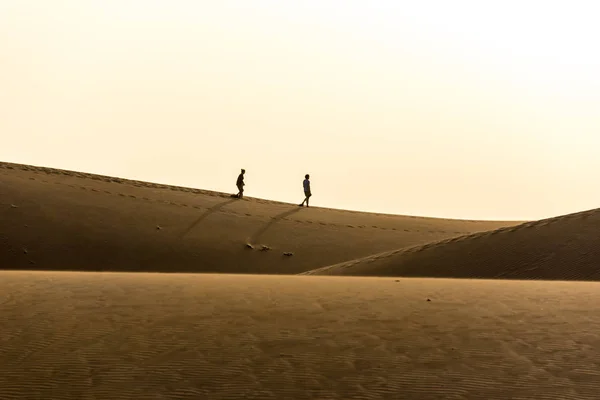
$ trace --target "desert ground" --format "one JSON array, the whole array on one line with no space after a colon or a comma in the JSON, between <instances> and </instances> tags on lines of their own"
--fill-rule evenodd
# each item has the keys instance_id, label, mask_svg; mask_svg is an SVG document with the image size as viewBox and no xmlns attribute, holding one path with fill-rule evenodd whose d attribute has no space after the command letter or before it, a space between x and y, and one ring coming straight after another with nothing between
<instances>
[{"instance_id":1,"label":"desert ground","mask_svg":"<svg viewBox=\"0 0 600 400\"><path fill-rule=\"evenodd\" d=\"M594 307L600 300L598 237L600 217L596 209L541 221L471 221L374 214L294 205L254 198L232 199L229 194L0 162L0 399L403 399L597 399L600 386L600 312Z\"/></svg>"}]
</instances>

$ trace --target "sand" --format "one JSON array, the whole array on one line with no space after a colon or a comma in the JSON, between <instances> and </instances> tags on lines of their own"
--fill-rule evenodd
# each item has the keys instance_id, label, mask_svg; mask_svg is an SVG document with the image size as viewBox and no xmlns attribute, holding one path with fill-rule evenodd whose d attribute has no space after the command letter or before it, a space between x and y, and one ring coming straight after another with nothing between
<instances>
[{"instance_id":1,"label":"sand","mask_svg":"<svg viewBox=\"0 0 600 400\"><path fill-rule=\"evenodd\" d=\"M294 205L252 198L242 200L232 199L229 194L125 180L116 178L0 162L0 182L2 189L0 200L0 253L1 257L0 269L57 270L248 273L294 274L376 253L515 224L519 222L468 221L402 216L381 215L313 207L307 209Z\"/></svg>"},{"instance_id":2,"label":"sand","mask_svg":"<svg viewBox=\"0 0 600 400\"><path fill-rule=\"evenodd\" d=\"M600 352L600 312L592 306L600 302L600 283L586 283L447 280L280 276L27 272L1 272L0 277L2 332L0 348L0 399L424 399L598 399Z\"/></svg>"},{"instance_id":3,"label":"sand","mask_svg":"<svg viewBox=\"0 0 600 400\"><path fill-rule=\"evenodd\" d=\"M594 210L542 221L525 222L468 221L362 213L294 205L254 198L234 200L227 194L37 167L0 163L0 396L0 400L33 399L234 399L539 399L574 400L597 399L600 382L600 313L595 306L600 300L600 282L568 282L564 280L598 280L600 213Z\"/></svg>"},{"instance_id":4,"label":"sand","mask_svg":"<svg viewBox=\"0 0 600 400\"><path fill-rule=\"evenodd\" d=\"M383 253L306 272L306 274L323 275L374 276L433 277L505 279L576 280L600 281L600 209L586 211L481 233L463 236Z\"/></svg>"}]
</instances>

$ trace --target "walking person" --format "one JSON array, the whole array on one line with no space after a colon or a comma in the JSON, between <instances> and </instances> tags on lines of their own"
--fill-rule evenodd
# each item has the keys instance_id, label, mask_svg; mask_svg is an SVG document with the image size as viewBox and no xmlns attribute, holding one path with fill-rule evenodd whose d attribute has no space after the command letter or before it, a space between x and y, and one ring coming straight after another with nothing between
<instances>
[{"instance_id":1,"label":"walking person","mask_svg":"<svg viewBox=\"0 0 600 400\"><path fill-rule=\"evenodd\" d=\"M241 169L241 173L239 175L237 179L236 185L238 189L238 194L234 197L241 198L243 197L244 187L245 186L244 179L245 169Z\"/></svg>"},{"instance_id":2,"label":"walking person","mask_svg":"<svg viewBox=\"0 0 600 400\"><path fill-rule=\"evenodd\" d=\"M303 182L305 197L304 201L298 206L303 207L304 203L306 203L306 206L309 207L309 198L312 196L310 186L310 178L309 174L305 174L305 179Z\"/></svg>"}]
</instances>

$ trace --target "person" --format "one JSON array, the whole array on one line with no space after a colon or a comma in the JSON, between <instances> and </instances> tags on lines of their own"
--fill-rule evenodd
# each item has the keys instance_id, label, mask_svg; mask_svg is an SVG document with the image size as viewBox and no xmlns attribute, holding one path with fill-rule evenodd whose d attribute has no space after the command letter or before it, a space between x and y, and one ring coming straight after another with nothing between
<instances>
[{"instance_id":1,"label":"person","mask_svg":"<svg viewBox=\"0 0 600 400\"><path fill-rule=\"evenodd\" d=\"M245 186L244 179L245 169L241 169L241 173L239 175L237 179L236 185L238 189L238 193L236 196L237 198L241 198L243 197L244 187Z\"/></svg>"},{"instance_id":2,"label":"person","mask_svg":"<svg viewBox=\"0 0 600 400\"><path fill-rule=\"evenodd\" d=\"M305 197L304 201L298 206L302 207L306 202L306 206L309 207L309 199L311 196L310 182L309 178L310 178L309 174L305 174L305 179L303 182Z\"/></svg>"}]
</instances>

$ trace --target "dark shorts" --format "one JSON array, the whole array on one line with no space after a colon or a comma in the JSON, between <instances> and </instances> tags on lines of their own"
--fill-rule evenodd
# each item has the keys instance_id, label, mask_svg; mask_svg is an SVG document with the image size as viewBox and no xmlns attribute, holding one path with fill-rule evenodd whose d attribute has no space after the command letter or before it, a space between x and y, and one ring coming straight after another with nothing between
<instances>
[{"instance_id":1,"label":"dark shorts","mask_svg":"<svg viewBox=\"0 0 600 400\"><path fill-rule=\"evenodd\" d=\"M305 197L307 197L307 198L312 196L311 192L309 191L305 191Z\"/></svg>"},{"instance_id":2,"label":"dark shorts","mask_svg":"<svg viewBox=\"0 0 600 400\"><path fill-rule=\"evenodd\" d=\"M242 185L237 185L239 192L243 192L244 190L244 186Z\"/></svg>"}]
</instances>

